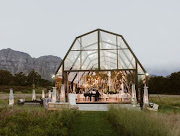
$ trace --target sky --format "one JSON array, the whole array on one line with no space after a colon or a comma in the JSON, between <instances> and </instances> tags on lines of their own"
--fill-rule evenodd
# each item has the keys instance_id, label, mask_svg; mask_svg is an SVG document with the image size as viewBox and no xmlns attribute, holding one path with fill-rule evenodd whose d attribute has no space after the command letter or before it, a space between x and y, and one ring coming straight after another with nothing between
<instances>
[{"instance_id":1,"label":"sky","mask_svg":"<svg viewBox=\"0 0 180 136\"><path fill-rule=\"evenodd\" d=\"M126 40L142 64L149 73L155 75L161 75L165 76L173 72L180 71L180 0L152 0L148 1L142 0L28 0L0 0L0 50L8 48L28 53L33 57L37 57L45 55L54 55L63 58L71 45L75 37L98 28L102 29L123 35Z\"/></svg>"}]
</instances>

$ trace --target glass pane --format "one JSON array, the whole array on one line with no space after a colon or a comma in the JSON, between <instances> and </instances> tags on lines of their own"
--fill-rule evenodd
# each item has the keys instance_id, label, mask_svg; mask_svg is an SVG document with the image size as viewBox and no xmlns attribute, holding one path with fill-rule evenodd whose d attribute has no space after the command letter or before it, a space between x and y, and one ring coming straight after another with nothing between
<instances>
[{"instance_id":1,"label":"glass pane","mask_svg":"<svg viewBox=\"0 0 180 136\"><path fill-rule=\"evenodd\" d=\"M93 44L92 44L88 46L82 48L82 50L97 50L98 49L98 45L99 44L95 43Z\"/></svg>"},{"instance_id":2,"label":"glass pane","mask_svg":"<svg viewBox=\"0 0 180 136\"><path fill-rule=\"evenodd\" d=\"M100 49L117 49L116 45L110 43L104 42L100 42Z\"/></svg>"},{"instance_id":3,"label":"glass pane","mask_svg":"<svg viewBox=\"0 0 180 136\"><path fill-rule=\"evenodd\" d=\"M108 33L102 32L100 32L100 42L101 40L100 45L100 49L116 49L117 48L116 43L116 36Z\"/></svg>"},{"instance_id":4,"label":"glass pane","mask_svg":"<svg viewBox=\"0 0 180 136\"><path fill-rule=\"evenodd\" d=\"M62 78L62 64L58 71L56 75L58 78Z\"/></svg>"},{"instance_id":5,"label":"glass pane","mask_svg":"<svg viewBox=\"0 0 180 136\"><path fill-rule=\"evenodd\" d=\"M97 68L98 67L94 67L94 63L95 65L98 61L99 60L95 58L98 58L98 51L82 51L81 55L82 53L82 62L81 69L86 70L91 69L93 66L93 68ZM95 61L92 61L93 60Z\"/></svg>"},{"instance_id":6,"label":"glass pane","mask_svg":"<svg viewBox=\"0 0 180 136\"><path fill-rule=\"evenodd\" d=\"M74 64L72 68L72 70L79 70L80 68L80 56L78 56L77 60L72 64Z\"/></svg>"},{"instance_id":7,"label":"glass pane","mask_svg":"<svg viewBox=\"0 0 180 136\"><path fill-rule=\"evenodd\" d=\"M67 58L64 62L64 66L65 64L64 69L66 70L70 70L72 65L72 61L71 63Z\"/></svg>"},{"instance_id":8,"label":"glass pane","mask_svg":"<svg viewBox=\"0 0 180 136\"><path fill-rule=\"evenodd\" d=\"M70 72L68 75L68 81L70 81L71 82L74 78L76 76L77 72Z\"/></svg>"},{"instance_id":9,"label":"glass pane","mask_svg":"<svg viewBox=\"0 0 180 136\"><path fill-rule=\"evenodd\" d=\"M117 69L117 51L115 50L101 50L100 53L100 63L101 61L100 65L101 69Z\"/></svg>"},{"instance_id":10,"label":"glass pane","mask_svg":"<svg viewBox=\"0 0 180 136\"><path fill-rule=\"evenodd\" d=\"M77 76L75 78L74 83L78 83L79 79L80 79L79 72L77 72Z\"/></svg>"},{"instance_id":11,"label":"glass pane","mask_svg":"<svg viewBox=\"0 0 180 136\"><path fill-rule=\"evenodd\" d=\"M145 74L140 65L138 64L137 63L137 68L138 74Z\"/></svg>"},{"instance_id":12,"label":"glass pane","mask_svg":"<svg viewBox=\"0 0 180 136\"><path fill-rule=\"evenodd\" d=\"M81 49L88 49L86 48L91 49L97 49L97 45L98 39L97 40L98 37L97 32L98 31L94 32L82 37L78 40L81 40L79 41L81 44Z\"/></svg>"},{"instance_id":13,"label":"glass pane","mask_svg":"<svg viewBox=\"0 0 180 136\"><path fill-rule=\"evenodd\" d=\"M74 83L78 83L80 86L79 82L82 77L82 76L84 72L78 72L76 77L74 81Z\"/></svg>"},{"instance_id":14,"label":"glass pane","mask_svg":"<svg viewBox=\"0 0 180 136\"><path fill-rule=\"evenodd\" d=\"M118 49L125 48L127 48L127 46L121 37L118 36L117 38L118 44Z\"/></svg>"},{"instance_id":15,"label":"glass pane","mask_svg":"<svg viewBox=\"0 0 180 136\"><path fill-rule=\"evenodd\" d=\"M65 66L64 65L65 70L68 70L73 69L73 70L81 68L80 67L80 51L70 51L66 59L65 60L64 64Z\"/></svg>"},{"instance_id":16,"label":"glass pane","mask_svg":"<svg viewBox=\"0 0 180 136\"><path fill-rule=\"evenodd\" d=\"M79 85L83 85L84 83L84 78L82 77L86 74L84 72L80 72L81 76L79 81Z\"/></svg>"},{"instance_id":17,"label":"glass pane","mask_svg":"<svg viewBox=\"0 0 180 136\"><path fill-rule=\"evenodd\" d=\"M80 50L80 44L78 40L80 39L78 38L75 42L71 50Z\"/></svg>"},{"instance_id":18,"label":"glass pane","mask_svg":"<svg viewBox=\"0 0 180 136\"><path fill-rule=\"evenodd\" d=\"M131 53L128 49L124 49L122 50L118 50L118 68L127 69L135 69L135 59Z\"/></svg>"}]
</instances>

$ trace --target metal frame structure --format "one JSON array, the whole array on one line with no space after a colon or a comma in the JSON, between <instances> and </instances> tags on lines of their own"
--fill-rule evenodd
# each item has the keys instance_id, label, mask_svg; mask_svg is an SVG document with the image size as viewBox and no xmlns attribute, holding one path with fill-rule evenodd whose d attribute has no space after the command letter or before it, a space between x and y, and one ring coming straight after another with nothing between
<instances>
[{"instance_id":1,"label":"metal frame structure","mask_svg":"<svg viewBox=\"0 0 180 136\"><path fill-rule=\"evenodd\" d=\"M71 82L73 83L78 76L79 79L79 73L83 73L83 75L88 72L101 71L123 71L132 73L133 71L135 74L135 78L136 90L138 90L138 84L139 80L145 79L144 80L145 83L147 79L146 76L146 71L141 64L122 35L117 34L115 33L100 29L97 29L92 31L76 37L68 51L62 61L56 72L56 79L61 79L61 81L65 86L65 90L67 94L68 92L68 85L70 73L73 76ZM140 95L140 102L142 102L143 98L143 93L141 90ZM71 73L75 73L74 75ZM137 96L138 98L138 93Z\"/></svg>"}]
</instances>

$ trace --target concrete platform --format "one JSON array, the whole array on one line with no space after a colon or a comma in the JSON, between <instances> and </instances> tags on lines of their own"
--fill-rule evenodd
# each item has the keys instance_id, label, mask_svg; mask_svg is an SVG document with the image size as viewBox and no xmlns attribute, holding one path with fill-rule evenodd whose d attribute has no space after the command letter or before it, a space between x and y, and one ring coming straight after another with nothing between
<instances>
[{"instance_id":1,"label":"concrete platform","mask_svg":"<svg viewBox=\"0 0 180 136\"><path fill-rule=\"evenodd\" d=\"M134 107L130 104L77 104L77 106L78 106L80 111L107 111L109 106L113 105L114 106L125 108L131 109L140 110L140 107L138 106Z\"/></svg>"},{"instance_id":2,"label":"concrete platform","mask_svg":"<svg viewBox=\"0 0 180 136\"><path fill-rule=\"evenodd\" d=\"M93 102L87 101L84 101L80 102L75 102L78 104L131 104L131 102L120 102L108 101L104 101L106 102L102 101Z\"/></svg>"}]
</instances>

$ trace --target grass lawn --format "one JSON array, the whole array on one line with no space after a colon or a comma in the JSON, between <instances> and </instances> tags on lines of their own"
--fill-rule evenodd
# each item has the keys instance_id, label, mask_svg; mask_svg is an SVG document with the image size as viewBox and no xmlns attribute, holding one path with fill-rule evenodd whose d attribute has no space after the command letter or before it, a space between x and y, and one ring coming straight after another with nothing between
<instances>
[{"instance_id":1,"label":"grass lawn","mask_svg":"<svg viewBox=\"0 0 180 136\"><path fill-rule=\"evenodd\" d=\"M32 94L26 94L28 93L24 94L20 93L21 94L14 94L14 101L16 106L18 99L25 99L27 101L32 100ZM9 99L9 94L5 93L0 93L0 108L8 105ZM36 97L37 99L41 98L42 94L36 94Z\"/></svg>"},{"instance_id":2,"label":"grass lawn","mask_svg":"<svg viewBox=\"0 0 180 136\"><path fill-rule=\"evenodd\" d=\"M155 95L150 95L150 102L153 102L159 104L159 110L157 111L164 113L180 113L180 95L158 95L160 96L153 94Z\"/></svg>"},{"instance_id":3,"label":"grass lawn","mask_svg":"<svg viewBox=\"0 0 180 136\"><path fill-rule=\"evenodd\" d=\"M72 126L71 130L70 131L69 136L111 136L118 136L118 134L117 132L108 121L107 118L107 112L103 112L98 111L94 112L82 112L81 116L78 116L76 119L76 120Z\"/></svg>"}]
</instances>

